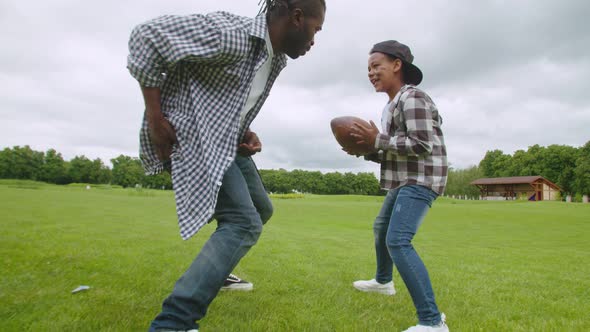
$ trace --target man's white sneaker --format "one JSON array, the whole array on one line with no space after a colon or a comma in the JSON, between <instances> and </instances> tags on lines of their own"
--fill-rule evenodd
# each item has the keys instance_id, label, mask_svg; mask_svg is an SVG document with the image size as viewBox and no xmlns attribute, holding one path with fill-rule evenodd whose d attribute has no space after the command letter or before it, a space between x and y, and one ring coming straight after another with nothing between
<instances>
[{"instance_id":1,"label":"man's white sneaker","mask_svg":"<svg viewBox=\"0 0 590 332\"><path fill-rule=\"evenodd\" d=\"M409 329L402 331L405 332L449 332L449 328L446 324L446 317L444 313L442 313L441 316L441 320L442 320L440 324L435 326L418 325L411 327Z\"/></svg>"},{"instance_id":2,"label":"man's white sneaker","mask_svg":"<svg viewBox=\"0 0 590 332\"><path fill-rule=\"evenodd\" d=\"M393 281L383 284L379 283L374 279L369 280L360 280L353 282L353 287L361 291L368 292L375 292L388 295L395 295L396 292L394 286Z\"/></svg>"}]
</instances>

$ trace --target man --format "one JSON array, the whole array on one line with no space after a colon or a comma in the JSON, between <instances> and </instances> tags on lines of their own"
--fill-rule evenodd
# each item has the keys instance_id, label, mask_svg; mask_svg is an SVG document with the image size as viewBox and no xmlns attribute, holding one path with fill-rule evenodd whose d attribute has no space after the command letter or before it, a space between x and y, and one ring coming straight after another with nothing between
<instances>
[{"instance_id":1,"label":"man","mask_svg":"<svg viewBox=\"0 0 590 332\"><path fill-rule=\"evenodd\" d=\"M286 56L295 59L305 54L314 44L314 34L321 30L326 9L325 0L267 0L263 10L264 14L252 19L223 12L185 16L163 16L137 26L132 32L129 44L128 70L140 84L146 107L140 138L141 148L140 156L147 173L157 173L167 168L171 169L181 236L186 240L215 217L218 226L187 271L177 282L170 296L164 301L161 312L151 324L150 331L198 330L198 320L204 317L208 307L238 262L258 240L263 225L272 215L272 207L250 155L261 151L261 143L256 134L248 128L264 103L275 80L286 64Z\"/></svg>"}]
</instances>

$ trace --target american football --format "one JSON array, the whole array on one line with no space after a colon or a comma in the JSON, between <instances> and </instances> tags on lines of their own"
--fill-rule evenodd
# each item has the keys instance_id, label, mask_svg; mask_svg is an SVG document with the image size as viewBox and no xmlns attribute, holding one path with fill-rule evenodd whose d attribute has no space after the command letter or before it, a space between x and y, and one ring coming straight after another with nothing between
<instances>
[{"instance_id":1,"label":"american football","mask_svg":"<svg viewBox=\"0 0 590 332\"><path fill-rule=\"evenodd\" d=\"M369 123L362 119L357 117L351 116L343 116L332 119L330 124L334 136L339 144L349 152L355 154L364 155L371 151L369 151L366 146L357 144L357 139L351 136L351 129L354 123L357 123L363 126L368 127L372 127Z\"/></svg>"}]
</instances>

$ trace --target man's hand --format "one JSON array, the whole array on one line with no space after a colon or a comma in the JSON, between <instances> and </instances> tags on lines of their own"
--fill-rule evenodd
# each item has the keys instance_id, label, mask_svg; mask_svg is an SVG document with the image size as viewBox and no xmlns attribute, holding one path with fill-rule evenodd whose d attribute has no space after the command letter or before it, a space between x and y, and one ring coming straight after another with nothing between
<instances>
[{"instance_id":1,"label":"man's hand","mask_svg":"<svg viewBox=\"0 0 590 332\"><path fill-rule=\"evenodd\" d=\"M169 121L165 118L161 111L161 92L159 88L155 87L147 87L141 86L141 88L146 107L146 116L148 123L149 133L153 146L158 157L162 161L170 160L173 145L177 143L176 133Z\"/></svg>"},{"instance_id":2,"label":"man's hand","mask_svg":"<svg viewBox=\"0 0 590 332\"><path fill-rule=\"evenodd\" d=\"M238 153L242 156L247 157L255 154L256 153L261 151L262 146L260 141L257 135L253 131L248 130L244 135L242 142L238 146Z\"/></svg>"},{"instance_id":3,"label":"man's hand","mask_svg":"<svg viewBox=\"0 0 590 332\"><path fill-rule=\"evenodd\" d=\"M366 127L358 123L354 123L351 129L351 136L357 139L357 144L366 146L368 151L373 151L377 150L375 147L376 136L380 133L377 127L373 121L370 122L371 127Z\"/></svg>"},{"instance_id":4,"label":"man's hand","mask_svg":"<svg viewBox=\"0 0 590 332\"><path fill-rule=\"evenodd\" d=\"M162 161L170 160L170 156L172 152L173 145L177 143L177 139L175 131L169 121L160 114L160 116L157 115L148 117L149 131L150 136L153 146L158 157Z\"/></svg>"}]
</instances>

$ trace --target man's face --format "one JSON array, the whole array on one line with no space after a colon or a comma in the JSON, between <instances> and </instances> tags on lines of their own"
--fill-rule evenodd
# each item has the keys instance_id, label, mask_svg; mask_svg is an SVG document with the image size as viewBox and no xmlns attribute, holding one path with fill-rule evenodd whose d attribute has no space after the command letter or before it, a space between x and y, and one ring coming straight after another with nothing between
<instances>
[{"instance_id":1,"label":"man's face","mask_svg":"<svg viewBox=\"0 0 590 332\"><path fill-rule=\"evenodd\" d=\"M324 20L325 11L321 10L319 15L315 16L305 16L303 12L299 9L296 9L292 14L290 20L290 24L285 34L284 49L284 53L288 55L290 58L295 59L306 54L314 44L314 40L315 34L321 30Z\"/></svg>"}]
</instances>

